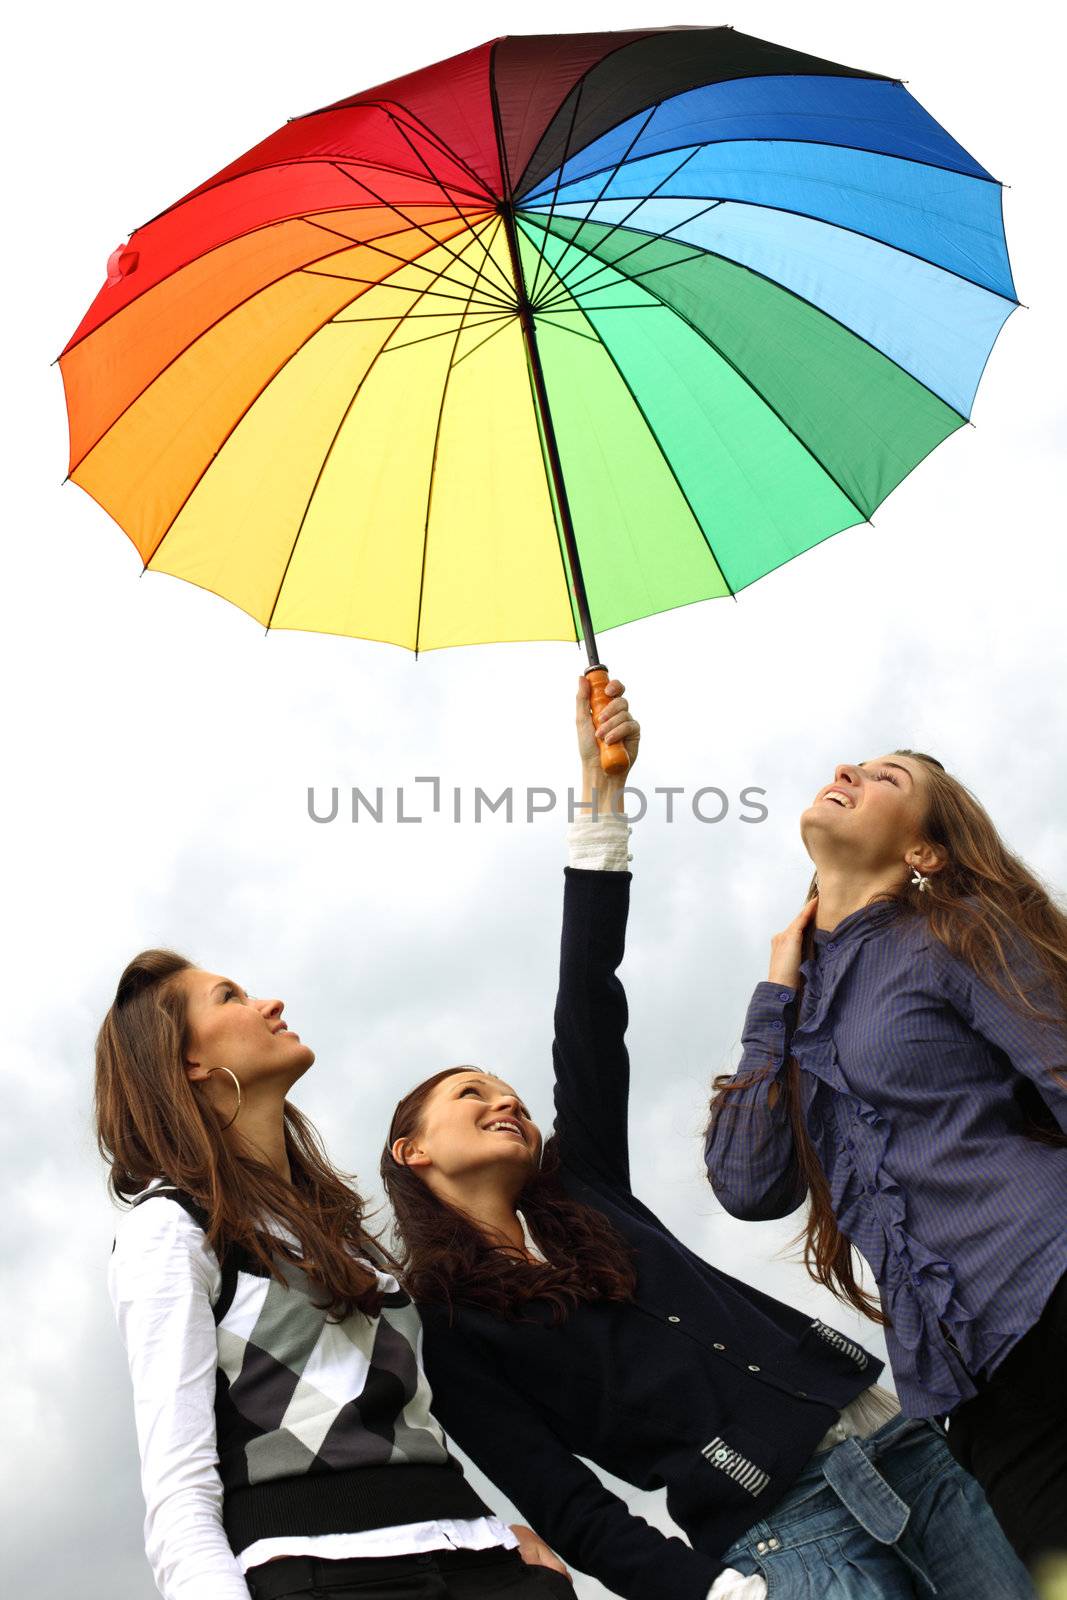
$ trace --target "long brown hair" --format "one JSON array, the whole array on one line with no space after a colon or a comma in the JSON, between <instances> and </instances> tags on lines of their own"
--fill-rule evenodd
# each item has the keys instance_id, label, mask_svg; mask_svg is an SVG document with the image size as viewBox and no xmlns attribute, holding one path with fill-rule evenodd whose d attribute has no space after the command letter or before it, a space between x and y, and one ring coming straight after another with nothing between
<instances>
[{"instance_id":1,"label":"long brown hair","mask_svg":"<svg viewBox=\"0 0 1067 1600\"><path fill-rule=\"evenodd\" d=\"M1067 916L1036 876L1006 847L989 816L973 794L929 754L902 748L894 753L922 762L927 796L922 830L926 839L945 853L945 866L929 876L925 892L905 879L895 888L876 895L868 902L895 905L902 916L924 916L932 934L1006 1000L1034 1018L1061 1023L1067 1014ZM806 1125L801 1101L799 1064L791 1057L782 1080L800 1176L808 1185L808 1210L802 1239L804 1265L812 1279L879 1324L888 1322L876 1298L857 1283L853 1247L840 1230L832 1207L829 1186ZM1027 1079L1020 1087L1020 1099L1028 1116L1027 1135L1039 1142L1067 1145L1039 1091ZM730 1074L715 1078L708 1133L730 1105L731 1094L742 1087ZM1032 999L1035 986L1051 999L1050 1009L1040 1009ZM810 922L804 936L803 957L813 953L813 932ZM797 989L797 1015L803 993L802 978ZM814 876L806 899L818 893Z\"/></svg>"},{"instance_id":2,"label":"long brown hair","mask_svg":"<svg viewBox=\"0 0 1067 1600\"><path fill-rule=\"evenodd\" d=\"M228 1143L208 1098L189 1080L183 1064L187 1041L187 1011L184 987L174 979L194 965L173 950L150 949L136 956L122 973L113 1002L102 1023L96 1043L95 1108L98 1147L109 1167L109 1189L117 1199L128 1201L160 1176L187 1194L207 1213L207 1239L221 1259L232 1246L245 1251L280 1283L286 1282L279 1257L300 1265L322 1293L320 1301L337 1321L358 1310L372 1316L378 1313L382 1298L375 1275L350 1252L367 1248L363 1200L329 1162L314 1126L289 1101L284 1106L284 1138L292 1175L291 1185L253 1154ZM293 1233L297 1249L270 1233L268 1217Z\"/></svg>"},{"instance_id":3,"label":"long brown hair","mask_svg":"<svg viewBox=\"0 0 1067 1600\"><path fill-rule=\"evenodd\" d=\"M381 1161L382 1180L393 1209L400 1261L406 1287L418 1303L481 1305L505 1320L522 1321L530 1301L548 1302L553 1323L561 1323L579 1302L601 1300L624 1302L633 1298L637 1278L629 1247L601 1212L570 1197L560 1183L558 1141L554 1135L544 1143L540 1168L528 1180L516 1202L549 1265L530 1262L505 1241L495 1246L469 1216L439 1199L413 1169L394 1160L391 1149L396 1140L418 1136L425 1106L436 1086L450 1076L472 1069L460 1065L435 1074L402 1098L394 1112Z\"/></svg>"}]
</instances>

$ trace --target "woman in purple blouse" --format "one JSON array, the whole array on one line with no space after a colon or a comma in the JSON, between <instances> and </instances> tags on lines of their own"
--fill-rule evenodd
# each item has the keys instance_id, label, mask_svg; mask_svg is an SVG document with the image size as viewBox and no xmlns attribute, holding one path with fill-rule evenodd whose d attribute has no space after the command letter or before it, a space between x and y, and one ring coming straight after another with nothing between
<instances>
[{"instance_id":1,"label":"woman in purple blouse","mask_svg":"<svg viewBox=\"0 0 1067 1600\"><path fill-rule=\"evenodd\" d=\"M735 1076L717 1079L704 1150L710 1183L730 1214L753 1221L785 1216L808 1200L804 1258L811 1277L884 1326L901 1407L909 1415L948 1418L950 1447L979 1480L1016 1549L1028 1562L1067 1545L1067 917L1032 873L1007 849L975 798L931 756L899 750L885 759L842 765L801 816L801 837L817 869L804 908L773 944L769 978L756 986L745 1021L742 1059ZM866 1258L879 1286L880 1307L854 1277L853 1246Z\"/></svg>"}]
</instances>

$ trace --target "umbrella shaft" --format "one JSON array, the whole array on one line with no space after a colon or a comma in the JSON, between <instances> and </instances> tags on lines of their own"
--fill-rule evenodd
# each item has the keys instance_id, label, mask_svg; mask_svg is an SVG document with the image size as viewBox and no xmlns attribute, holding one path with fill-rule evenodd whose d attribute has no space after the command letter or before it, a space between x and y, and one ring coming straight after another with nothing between
<instances>
[{"instance_id":1,"label":"umbrella shaft","mask_svg":"<svg viewBox=\"0 0 1067 1600\"><path fill-rule=\"evenodd\" d=\"M599 664L596 639L593 631L586 592L558 447L554 430L538 348L532 308L523 277L512 208L507 202L500 206L508 239L518 299L518 308L528 355L555 491L566 553L569 565L576 607L591 670Z\"/></svg>"}]
</instances>

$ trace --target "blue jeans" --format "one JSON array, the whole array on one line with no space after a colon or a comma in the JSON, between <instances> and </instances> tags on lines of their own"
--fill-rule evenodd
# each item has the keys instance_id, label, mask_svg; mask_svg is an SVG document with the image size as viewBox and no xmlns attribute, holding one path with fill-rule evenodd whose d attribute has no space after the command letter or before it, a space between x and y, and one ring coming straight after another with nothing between
<instances>
[{"instance_id":1,"label":"blue jeans","mask_svg":"<svg viewBox=\"0 0 1067 1600\"><path fill-rule=\"evenodd\" d=\"M868 1438L845 1440L831 1450L813 1456L791 1488L766 1519L745 1531L721 1559L747 1576L759 1572L766 1580L769 1600L976 1600L1034 1600L1035 1592L1025 1568L1005 1538L977 1482L954 1461L941 1430L933 1423L897 1416Z\"/></svg>"}]
</instances>

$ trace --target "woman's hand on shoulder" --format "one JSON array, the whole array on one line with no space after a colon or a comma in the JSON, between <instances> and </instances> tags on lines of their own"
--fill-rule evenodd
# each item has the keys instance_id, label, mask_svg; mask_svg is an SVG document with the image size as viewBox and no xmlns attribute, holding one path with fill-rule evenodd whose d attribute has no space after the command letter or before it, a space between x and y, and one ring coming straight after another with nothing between
<instances>
[{"instance_id":1,"label":"woman's hand on shoulder","mask_svg":"<svg viewBox=\"0 0 1067 1600\"><path fill-rule=\"evenodd\" d=\"M814 918L818 904L818 895L805 902L801 910L784 930L772 936L768 981L795 989L799 981L804 931Z\"/></svg>"},{"instance_id":2,"label":"woman's hand on shoulder","mask_svg":"<svg viewBox=\"0 0 1067 1600\"><path fill-rule=\"evenodd\" d=\"M526 1525L511 1525L512 1531L518 1540L519 1553L524 1563L537 1566L543 1566L558 1572L571 1580L571 1574L568 1568L544 1542Z\"/></svg>"}]
</instances>

